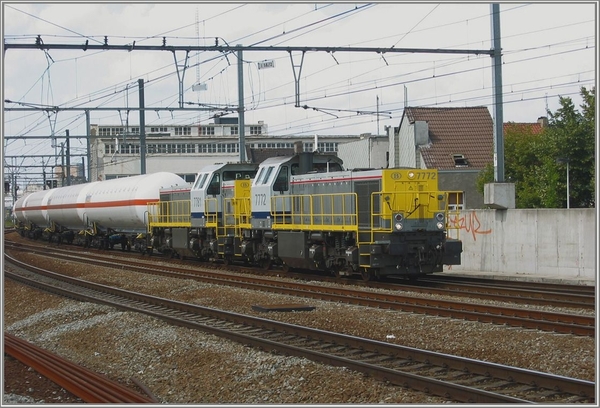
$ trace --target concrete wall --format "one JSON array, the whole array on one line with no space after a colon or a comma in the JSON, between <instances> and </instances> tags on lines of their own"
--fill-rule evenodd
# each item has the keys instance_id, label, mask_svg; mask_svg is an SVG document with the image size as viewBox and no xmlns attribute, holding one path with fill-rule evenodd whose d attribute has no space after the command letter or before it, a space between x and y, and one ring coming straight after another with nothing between
<instances>
[{"instance_id":1,"label":"concrete wall","mask_svg":"<svg viewBox=\"0 0 600 408\"><path fill-rule=\"evenodd\" d=\"M414 167L423 168L423 166L417 164L416 155L417 155L415 143L415 124L409 124L407 120L400 129L396 140L397 146L394 148L398 151L396 158L397 160L393 166L390 159L390 167Z\"/></svg>"},{"instance_id":2,"label":"concrete wall","mask_svg":"<svg viewBox=\"0 0 600 408\"><path fill-rule=\"evenodd\" d=\"M464 210L457 216L449 216L449 224L459 229L449 231L449 236L456 237L457 231L463 243L462 264L444 268L454 271L477 271L513 274L530 274L570 278L595 278L597 266L596 253L596 209L511 209L507 210Z\"/></svg>"},{"instance_id":3,"label":"concrete wall","mask_svg":"<svg viewBox=\"0 0 600 408\"><path fill-rule=\"evenodd\" d=\"M374 136L368 137L361 140L345 143L338 144L338 157L342 159L344 168L349 170L357 168L386 168L388 164L387 161L387 155L389 143L387 137L379 137Z\"/></svg>"},{"instance_id":4,"label":"concrete wall","mask_svg":"<svg viewBox=\"0 0 600 408\"><path fill-rule=\"evenodd\" d=\"M463 209L473 209L484 208L484 196L477 191L476 184L480 171L475 169L462 169L451 170L438 170L439 178L438 186L440 190L449 191L462 191L464 195L463 200Z\"/></svg>"}]
</instances>

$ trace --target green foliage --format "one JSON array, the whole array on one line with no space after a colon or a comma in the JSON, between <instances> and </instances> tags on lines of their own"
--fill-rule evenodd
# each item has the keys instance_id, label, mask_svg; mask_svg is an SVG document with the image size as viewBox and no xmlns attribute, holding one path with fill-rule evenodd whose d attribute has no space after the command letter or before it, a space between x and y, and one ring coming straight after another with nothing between
<instances>
[{"instance_id":1,"label":"green foliage","mask_svg":"<svg viewBox=\"0 0 600 408\"><path fill-rule=\"evenodd\" d=\"M561 107L555 113L548 111L549 125L541 134L535 134L531 129L516 127L507 127L504 136L505 181L515 183L516 201L516 208L565 208L567 196L567 171L565 162L557 159L569 159L569 186L570 208L595 207L595 89L580 88L583 101L579 113L570 98L559 97ZM478 191L483 192L485 183L494 182L494 170L491 164L480 172L477 184Z\"/></svg>"}]
</instances>

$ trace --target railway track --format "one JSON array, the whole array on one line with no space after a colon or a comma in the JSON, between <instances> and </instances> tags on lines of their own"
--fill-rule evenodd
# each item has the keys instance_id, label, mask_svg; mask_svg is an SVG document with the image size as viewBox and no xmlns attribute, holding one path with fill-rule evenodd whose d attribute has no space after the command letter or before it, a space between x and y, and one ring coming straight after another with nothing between
<instances>
[{"instance_id":1,"label":"railway track","mask_svg":"<svg viewBox=\"0 0 600 408\"><path fill-rule=\"evenodd\" d=\"M389 279L384 282L366 282L354 279L342 279L299 272L287 272L284 276L303 281L316 281L334 283L334 284L387 290L439 295L444 296L476 298L488 301L508 302L518 304L548 306L565 308L595 310L595 286L577 285L566 285L551 283L514 281L443 275L429 275L421 277L418 281L410 282L403 279ZM210 269L223 268L224 272L237 271L255 275L280 277L281 271L266 271L255 268L236 265L229 265L211 264ZM108 257L140 260L139 254L115 250L110 252L100 253L92 253L87 250L86 256L94 257L99 255L100 259ZM55 245L48 245L13 243L8 242L6 245L23 248L40 253L38 248L43 247L45 251L57 252L61 250ZM171 259L172 262L206 269L206 264L196 262L192 260L182 261ZM76 246L75 250L83 250Z\"/></svg>"},{"instance_id":2,"label":"railway track","mask_svg":"<svg viewBox=\"0 0 600 408\"><path fill-rule=\"evenodd\" d=\"M209 269L204 270L162 265L158 265L150 260L117 259L113 256L87 253L80 255L68 251L53 249L50 254L47 249L42 251L34 248L14 247L25 249L29 252L36 251L41 255L77 262L92 262L96 265L162 275L170 277L199 280L215 284L241 287L275 293L372 307L489 323L506 325L553 332L586 336L595 336L595 316L563 313L508 306L504 305L500 306L430 298L407 295L403 292L381 292L368 291L350 286L343 287L277 280L264 277L225 273ZM511 296L502 299L506 302L510 302Z\"/></svg>"},{"instance_id":3,"label":"railway track","mask_svg":"<svg viewBox=\"0 0 600 408\"><path fill-rule=\"evenodd\" d=\"M575 402L594 403L595 384L591 382L433 352L404 347L378 341L278 322L266 319L221 311L121 290L68 277L22 264L8 257L8 263L17 265L17 269L26 268L32 272L19 272L5 271L5 277L51 292L83 301L91 301L110 305L121 309L145 313L178 325L205 331L265 350L309 359L331 365L342 366L391 383L422 391L454 401L476 403L519 403L542 402L571 403Z\"/></svg>"},{"instance_id":4,"label":"railway track","mask_svg":"<svg viewBox=\"0 0 600 408\"><path fill-rule=\"evenodd\" d=\"M9 333L4 333L4 352L8 354L34 369L38 372L78 397L87 403L158 403L155 397L143 395L84 367L73 363L55 354L51 353Z\"/></svg>"}]
</instances>

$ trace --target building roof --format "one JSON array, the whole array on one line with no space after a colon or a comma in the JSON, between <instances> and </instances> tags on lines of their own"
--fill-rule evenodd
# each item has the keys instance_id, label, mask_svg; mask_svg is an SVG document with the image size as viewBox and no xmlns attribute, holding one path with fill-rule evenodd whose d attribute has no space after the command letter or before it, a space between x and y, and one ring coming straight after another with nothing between
<instances>
[{"instance_id":1,"label":"building roof","mask_svg":"<svg viewBox=\"0 0 600 408\"><path fill-rule=\"evenodd\" d=\"M424 121L428 123L429 139L430 144L418 146L427 168L448 169L464 168L475 169L482 169L489 163L493 161L493 121L487 107L428 108L420 107L407 107L404 111L403 120L406 118L411 124L417 121Z\"/></svg>"},{"instance_id":2,"label":"building roof","mask_svg":"<svg viewBox=\"0 0 600 408\"><path fill-rule=\"evenodd\" d=\"M534 123L507 122L503 124L504 132L505 136L508 131L513 131L516 133L535 135L541 134L544 128L543 124L538 122Z\"/></svg>"}]
</instances>

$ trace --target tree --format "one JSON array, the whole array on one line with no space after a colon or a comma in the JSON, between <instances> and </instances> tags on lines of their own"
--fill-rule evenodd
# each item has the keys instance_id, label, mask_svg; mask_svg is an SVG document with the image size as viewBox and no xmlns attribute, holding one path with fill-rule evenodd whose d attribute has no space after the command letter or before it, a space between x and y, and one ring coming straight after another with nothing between
<instances>
[{"instance_id":1,"label":"tree","mask_svg":"<svg viewBox=\"0 0 600 408\"><path fill-rule=\"evenodd\" d=\"M589 91L585 88L581 88L581 95L583 99L582 112L577 112L570 98L560 98L561 107L553 114L549 112L549 127L545 136L546 143L545 149L547 165L546 170L554 184L554 194L558 197L550 196L546 206L566 207L567 177L566 164L557 162L556 158L569 159L569 195L571 208L578 208L595 207L595 88Z\"/></svg>"},{"instance_id":2,"label":"tree","mask_svg":"<svg viewBox=\"0 0 600 408\"><path fill-rule=\"evenodd\" d=\"M558 97L561 107L554 113L548 111L549 125L541 134L534 134L529 128L507 127L504 135L505 181L515 182L516 208L566 208L567 175L565 158L569 160L569 187L570 207L595 207L595 88L589 91L583 86L581 93L583 100L581 113L576 111L571 98ZM490 163L480 174L477 183L478 190L482 193L485 184L494 181L494 169Z\"/></svg>"}]
</instances>

